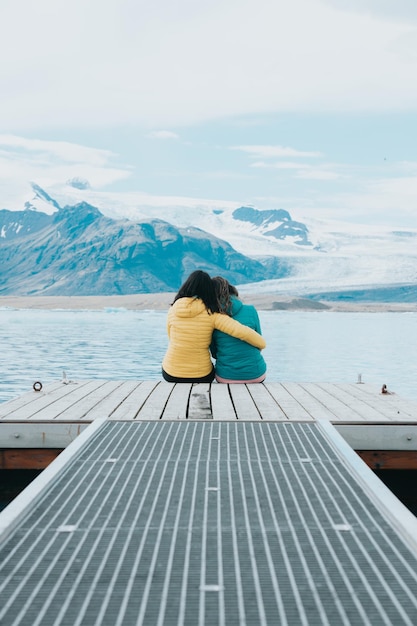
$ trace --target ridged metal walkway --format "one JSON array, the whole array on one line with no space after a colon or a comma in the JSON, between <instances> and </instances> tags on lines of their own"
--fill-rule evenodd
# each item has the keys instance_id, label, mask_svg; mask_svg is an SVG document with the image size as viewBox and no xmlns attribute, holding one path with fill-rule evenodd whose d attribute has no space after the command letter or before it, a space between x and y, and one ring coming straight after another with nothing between
<instances>
[{"instance_id":1,"label":"ridged metal walkway","mask_svg":"<svg viewBox=\"0 0 417 626\"><path fill-rule=\"evenodd\" d=\"M417 625L417 552L404 538L359 479L318 423L202 422L104 422L62 468L0 545L0 626L119 625L170 626L299 625Z\"/></svg>"}]
</instances>

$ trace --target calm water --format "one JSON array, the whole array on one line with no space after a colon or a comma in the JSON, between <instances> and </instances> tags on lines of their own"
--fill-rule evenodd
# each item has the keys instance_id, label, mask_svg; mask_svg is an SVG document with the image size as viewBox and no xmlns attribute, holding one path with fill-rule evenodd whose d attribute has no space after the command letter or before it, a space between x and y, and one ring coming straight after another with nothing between
<instances>
[{"instance_id":1,"label":"calm water","mask_svg":"<svg viewBox=\"0 0 417 626\"><path fill-rule=\"evenodd\" d=\"M144 379L161 380L160 365L166 346L166 311L129 311L121 309L110 309L102 311L49 311L1 309L0 314L0 402L10 399L32 389L33 382L39 380L44 384L61 379L64 370L68 379ZM356 313L259 311L262 327L268 345L264 353L268 366L267 381L356 382L360 373L363 381L380 387L387 383L388 389L413 400L417 398L417 313Z\"/></svg>"}]
</instances>

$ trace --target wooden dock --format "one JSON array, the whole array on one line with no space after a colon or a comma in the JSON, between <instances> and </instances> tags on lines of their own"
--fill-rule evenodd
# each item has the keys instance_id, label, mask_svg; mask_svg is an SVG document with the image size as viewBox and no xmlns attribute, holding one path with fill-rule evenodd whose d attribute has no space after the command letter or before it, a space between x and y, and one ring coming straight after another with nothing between
<instances>
[{"instance_id":1,"label":"wooden dock","mask_svg":"<svg viewBox=\"0 0 417 626\"><path fill-rule=\"evenodd\" d=\"M117 381L95 380L72 381L64 380L47 385L39 391L31 391L13 400L0 405L0 468L26 468L41 469L47 466L55 456L78 436L86 426L98 418L120 421L175 420L211 419L215 421L273 421L292 422L329 421L338 431L372 468L401 469L417 469L417 405L392 393L382 393L380 389L368 384L294 383L267 383L254 385L190 384L173 385L164 381Z\"/></svg>"},{"instance_id":2,"label":"wooden dock","mask_svg":"<svg viewBox=\"0 0 417 626\"><path fill-rule=\"evenodd\" d=\"M414 464L417 446L417 405L365 384L267 383L258 385L172 384L161 381L94 381L60 381L0 405L0 444L3 467L19 467L30 450L35 458L29 463L47 468L0 515L0 625L17 626L104 625L184 626L375 625L417 625L417 521L359 457L378 451L379 463Z\"/></svg>"}]
</instances>

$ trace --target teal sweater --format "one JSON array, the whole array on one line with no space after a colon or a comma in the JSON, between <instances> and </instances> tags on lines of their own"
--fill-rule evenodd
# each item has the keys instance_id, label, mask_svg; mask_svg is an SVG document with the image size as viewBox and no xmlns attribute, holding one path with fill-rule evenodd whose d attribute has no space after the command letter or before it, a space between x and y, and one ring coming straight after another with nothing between
<instances>
[{"instance_id":1,"label":"teal sweater","mask_svg":"<svg viewBox=\"0 0 417 626\"><path fill-rule=\"evenodd\" d=\"M241 340L235 338L220 331L216 330L213 332L212 343L210 347L212 355L216 360L215 369L217 374L223 378L233 380L249 380L258 378L266 372L266 364L260 350ZM233 297L231 315L234 319L256 331L261 335L260 321L255 307L251 305L245 305L238 299Z\"/></svg>"}]
</instances>

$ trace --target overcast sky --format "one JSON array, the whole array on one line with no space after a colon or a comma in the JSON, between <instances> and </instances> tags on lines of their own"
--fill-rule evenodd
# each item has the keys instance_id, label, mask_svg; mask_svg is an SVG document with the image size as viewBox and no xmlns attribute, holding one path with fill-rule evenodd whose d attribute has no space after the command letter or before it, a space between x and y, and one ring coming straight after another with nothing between
<instances>
[{"instance_id":1,"label":"overcast sky","mask_svg":"<svg viewBox=\"0 0 417 626\"><path fill-rule=\"evenodd\" d=\"M158 196L183 196L250 204L260 208L285 208L294 215L332 218L417 228L417 1L411 0L155 0L1 0L0 11L0 208L19 209L30 179L44 186L61 183L75 176L88 179L94 189L121 193L137 191Z\"/></svg>"}]
</instances>

